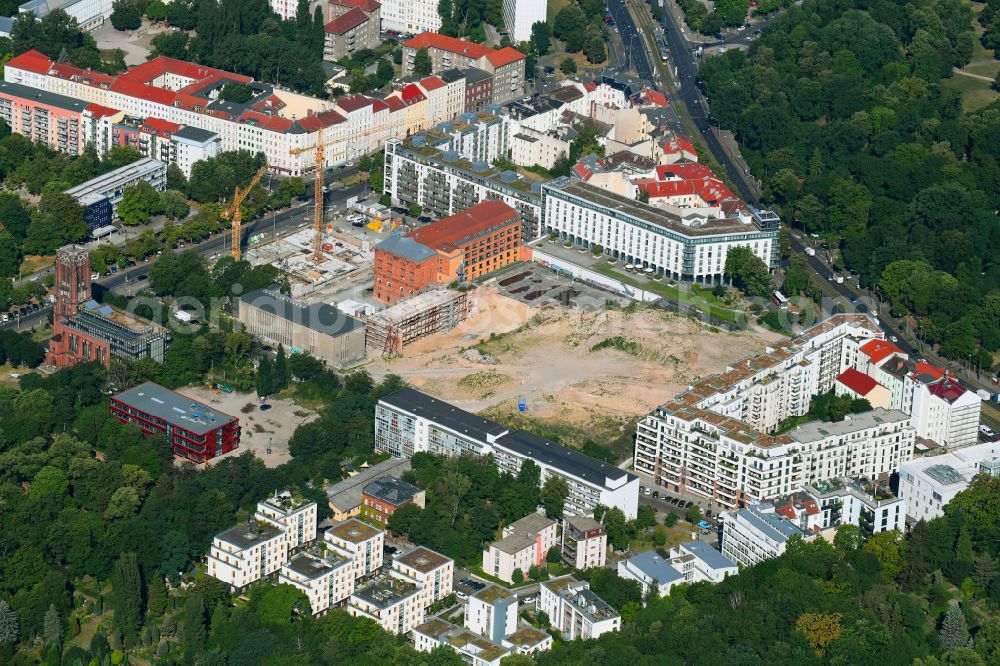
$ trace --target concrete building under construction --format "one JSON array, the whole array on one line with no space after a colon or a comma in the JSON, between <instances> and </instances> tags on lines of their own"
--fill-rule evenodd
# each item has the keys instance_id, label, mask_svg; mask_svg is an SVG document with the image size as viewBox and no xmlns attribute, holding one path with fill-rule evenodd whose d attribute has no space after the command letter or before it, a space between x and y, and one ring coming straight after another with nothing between
<instances>
[{"instance_id":1,"label":"concrete building under construction","mask_svg":"<svg viewBox=\"0 0 1000 666\"><path fill-rule=\"evenodd\" d=\"M367 319L366 340L367 347L374 353L381 353L384 357L402 353L405 346L419 339L436 333L449 331L467 318L469 311L468 293L445 289L439 289L425 292L372 315Z\"/></svg>"}]
</instances>

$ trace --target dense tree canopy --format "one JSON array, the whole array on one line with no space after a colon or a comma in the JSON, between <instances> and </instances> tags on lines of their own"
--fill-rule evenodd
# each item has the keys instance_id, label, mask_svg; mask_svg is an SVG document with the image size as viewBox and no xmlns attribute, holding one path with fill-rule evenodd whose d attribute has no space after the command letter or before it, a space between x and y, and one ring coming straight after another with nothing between
<instances>
[{"instance_id":1,"label":"dense tree canopy","mask_svg":"<svg viewBox=\"0 0 1000 666\"><path fill-rule=\"evenodd\" d=\"M949 356L991 365L991 352L1000 349L1000 311L996 307L1000 282L1000 228L996 212L1000 207L1000 112L995 105L964 114L959 94L939 83L970 58L972 14L968 4L953 0L925 0L825 3L807 0L789 8L745 54L737 50L704 61L701 72L715 118L735 132L754 173L763 175L767 197L780 206L783 219L838 244L837 264L858 271L862 286L877 287L891 300L895 313L917 315L917 334Z\"/></svg>"}]
</instances>

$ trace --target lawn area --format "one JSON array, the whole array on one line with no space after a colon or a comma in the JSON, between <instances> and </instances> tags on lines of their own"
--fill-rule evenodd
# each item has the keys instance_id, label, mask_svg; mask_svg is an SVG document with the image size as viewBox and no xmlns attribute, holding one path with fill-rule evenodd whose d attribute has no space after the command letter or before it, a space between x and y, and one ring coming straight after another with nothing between
<instances>
[{"instance_id":1,"label":"lawn area","mask_svg":"<svg viewBox=\"0 0 1000 666\"><path fill-rule=\"evenodd\" d=\"M21 375L30 374L34 371L26 368L15 368L9 363L0 364L0 386L11 388L19 388L19 379L11 376L13 374L17 374Z\"/></svg>"},{"instance_id":2,"label":"lawn area","mask_svg":"<svg viewBox=\"0 0 1000 666\"><path fill-rule=\"evenodd\" d=\"M469 568L469 572L482 579L495 583L497 585L507 589L517 589L537 583L535 581L526 579L525 582L520 585L515 585L509 584L495 577L484 572L481 566L473 566Z\"/></svg>"},{"instance_id":3,"label":"lawn area","mask_svg":"<svg viewBox=\"0 0 1000 666\"><path fill-rule=\"evenodd\" d=\"M985 4L974 3L973 7L976 14L973 20L973 29L974 49L969 63L964 69L970 73L995 78L1000 70L1000 60L996 60L994 51L984 48L979 39L985 30L978 21L978 13L984 8Z\"/></svg>"},{"instance_id":4,"label":"lawn area","mask_svg":"<svg viewBox=\"0 0 1000 666\"><path fill-rule=\"evenodd\" d=\"M950 78L941 80L941 86L957 91L961 95L963 110L967 112L973 112L991 103L1000 97L1000 93L991 89L991 84L983 80L956 74Z\"/></svg>"},{"instance_id":5,"label":"lawn area","mask_svg":"<svg viewBox=\"0 0 1000 666\"><path fill-rule=\"evenodd\" d=\"M637 280L607 264L600 262L590 267L591 269L628 284L660 295L669 300L689 304L707 313L735 324L739 318L739 313L708 301L707 297L718 303L722 302L709 292L697 292L689 293L661 281L649 280Z\"/></svg>"},{"instance_id":6,"label":"lawn area","mask_svg":"<svg viewBox=\"0 0 1000 666\"><path fill-rule=\"evenodd\" d=\"M54 265L55 260L54 256L47 256L29 255L24 257L20 269L22 274L27 276L37 271Z\"/></svg>"}]
</instances>

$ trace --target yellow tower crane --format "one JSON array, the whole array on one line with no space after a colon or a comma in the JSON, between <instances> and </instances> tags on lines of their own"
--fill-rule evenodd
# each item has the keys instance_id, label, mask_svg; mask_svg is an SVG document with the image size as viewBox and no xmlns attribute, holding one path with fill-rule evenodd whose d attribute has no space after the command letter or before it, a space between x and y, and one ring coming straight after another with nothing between
<instances>
[{"instance_id":1,"label":"yellow tower crane","mask_svg":"<svg viewBox=\"0 0 1000 666\"><path fill-rule=\"evenodd\" d=\"M231 236L231 256L238 262L241 258L241 224L242 216L241 205L252 190L259 182L267 168L266 162L256 173L245 188L235 187L234 195L230 206L220 215L222 219L232 219Z\"/></svg>"},{"instance_id":2,"label":"yellow tower crane","mask_svg":"<svg viewBox=\"0 0 1000 666\"><path fill-rule=\"evenodd\" d=\"M322 260L321 244L323 225L323 195L325 164L325 149L337 141L329 142L324 142L324 128L321 128L318 133L317 142L314 146L293 149L289 152L293 156L307 152L311 150L315 151L315 181L313 227L314 231L313 252L313 261L319 264Z\"/></svg>"}]
</instances>

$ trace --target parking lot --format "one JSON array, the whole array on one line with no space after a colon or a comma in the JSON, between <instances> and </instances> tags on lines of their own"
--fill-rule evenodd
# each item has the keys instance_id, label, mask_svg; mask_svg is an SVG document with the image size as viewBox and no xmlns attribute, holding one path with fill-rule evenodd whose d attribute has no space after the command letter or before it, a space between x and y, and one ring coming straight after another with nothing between
<instances>
[{"instance_id":1,"label":"parking lot","mask_svg":"<svg viewBox=\"0 0 1000 666\"><path fill-rule=\"evenodd\" d=\"M574 307L590 310L604 309L609 301L621 307L627 306L631 301L624 297L613 294L554 272L537 264L519 263L496 275L494 279L500 293L535 307L555 306Z\"/></svg>"}]
</instances>

